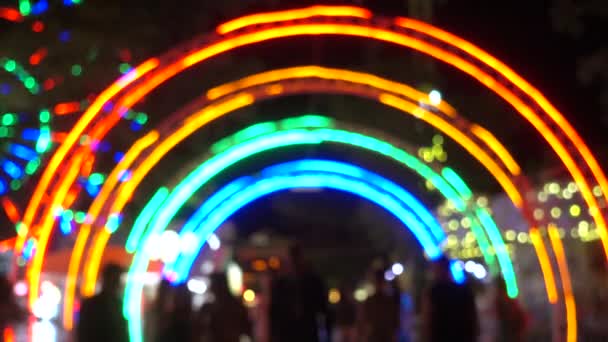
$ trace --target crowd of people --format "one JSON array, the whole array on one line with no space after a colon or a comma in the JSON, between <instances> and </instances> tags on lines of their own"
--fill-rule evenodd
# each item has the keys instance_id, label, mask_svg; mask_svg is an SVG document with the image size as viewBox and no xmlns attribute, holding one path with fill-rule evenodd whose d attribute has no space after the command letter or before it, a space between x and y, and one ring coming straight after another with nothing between
<instances>
[{"instance_id":1,"label":"crowd of people","mask_svg":"<svg viewBox=\"0 0 608 342\"><path fill-rule=\"evenodd\" d=\"M410 296L399 288L397 282L388 280L382 267L372 274L373 293L364 300L354 298L353 288L347 284L341 288L339 301L328 302L328 291L323 280L306 261L301 249L295 246L290 249L288 264L280 274L273 278L269 287L269 297L263 311L252 312L243 303L242 299L231 294L225 273L213 274L205 303L194 309L192 293L185 284L175 285L164 279L159 285L153 302L145 306L145 342L240 342L249 341L272 342L388 342L425 341L431 342L524 341L528 323L526 314L516 300L508 297L504 281L497 279L490 313L480 310L470 283L458 284L453 280L450 261L444 257L432 264L432 278L422 295L419 310L415 310ZM80 342L129 342L128 327L123 315L121 281L124 271L119 265L109 264L103 268L101 291L95 296L82 300L78 321L73 338ZM0 330L23 315L15 299L12 286L4 276L0 278ZM494 316L495 325L492 329L492 336L483 336L479 314ZM259 334L259 326L264 326L265 334Z\"/></svg>"},{"instance_id":2,"label":"crowd of people","mask_svg":"<svg viewBox=\"0 0 608 342\"><path fill-rule=\"evenodd\" d=\"M404 321L404 298L408 298L393 281L388 281L382 268L374 273L372 281L375 291L362 304L354 299L352 289L347 286L342 287L340 301L331 306L328 301L328 293L323 280L306 262L301 249L296 246L290 250L290 264L287 271L273 279L270 288L270 298L267 311L268 332L266 340L270 342L403 342L413 340L410 331L414 329ZM225 274L214 274L211 278L210 297L198 310L193 310L191 293L185 285L175 285L163 280L159 286L154 303L148 307L145 313L145 341L243 342L256 340L254 321L261 318L250 313L241 300L231 295ZM434 342L451 341L473 342L480 341L480 326L475 297L470 286L458 284L453 281L449 259L440 259L433 264L433 279L424 294L421 306L419 334L415 340ZM127 325L122 315L121 300L119 289L121 268L110 265L104 269L102 290L99 294L83 301L77 333L77 341L128 341ZM493 341L523 341L526 328L526 316L516 301L508 297L502 281L498 281L494 307L498 323Z\"/></svg>"}]
</instances>

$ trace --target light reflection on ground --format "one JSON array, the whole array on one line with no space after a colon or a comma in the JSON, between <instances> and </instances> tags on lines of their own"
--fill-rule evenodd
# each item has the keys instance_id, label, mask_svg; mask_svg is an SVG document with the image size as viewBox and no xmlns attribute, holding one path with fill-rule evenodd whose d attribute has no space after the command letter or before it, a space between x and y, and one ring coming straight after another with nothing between
<instances>
[{"instance_id":1,"label":"light reflection on ground","mask_svg":"<svg viewBox=\"0 0 608 342\"><path fill-rule=\"evenodd\" d=\"M33 320L28 324L20 324L13 327L12 335L14 342L66 342L70 340L67 334L53 322L49 321L43 321ZM9 342L10 338L6 340Z\"/></svg>"}]
</instances>

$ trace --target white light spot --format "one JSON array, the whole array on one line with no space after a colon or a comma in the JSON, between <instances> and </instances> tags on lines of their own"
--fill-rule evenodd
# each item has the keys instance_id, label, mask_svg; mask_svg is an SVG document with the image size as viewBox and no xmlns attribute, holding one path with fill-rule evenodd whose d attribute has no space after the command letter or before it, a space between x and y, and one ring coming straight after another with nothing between
<instances>
[{"instance_id":1,"label":"white light spot","mask_svg":"<svg viewBox=\"0 0 608 342\"><path fill-rule=\"evenodd\" d=\"M441 102L442 101L442 97L441 93L437 90L432 90L429 94L429 99L430 103L434 106L438 106Z\"/></svg>"},{"instance_id":2,"label":"white light spot","mask_svg":"<svg viewBox=\"0 0 608 342\"><path fill-rule=\"evenodd\" d=\"M473 273L474 272L476 267L476 263L473 261L470 260L466 262L464 266L465 271L469 273Z\"/></svg>"},{"instance_id":3,"label":"white light spot","mask_svg":"<svg viewBox=\"0 0 608 342\"><path fill-rule=\"evenodd\" d=\"M230 262L227 267L226 274L229 287L233 295L240 295L243 288L243 274L242 270L239 265L233 262Z\"/></svg>"},{"instance_id":4,"label":"white light spot","mask_svg":"<svg viewBox=\"0 0 608 342\"><path fill-rule=\"evenodd\" d=\"M193 278L194 279L190 279L187 283L187 286L190 291L196 294L202 295L203 294L207 291L207 287L206 283L202 280Z\"/></svg>"},{"instance_id":5,"label":"white light spot","mask_svg":"<svg viewBox=\"0 0 608 342\"><path fill-rule=\"evenodd\" d=\"M358 302L362 302L366 300L368 295L368 293L365 289L361 288L359 289L357 289L354 293L354 297Z\"/></svg>"},{"instance_id":6,"label":"white light spot","mask_svg":"<svg viewBox=\"0 0 608 342\"><path fill-rule=\"evenodd\" d=\"M473 275L478 279L483 279L487 276L487 272L485 268L480 264L477 264L473 272Z\"/></svg>"},{"instance_id":7,"label":"white light spot","mask_svg":"<svg viewBox=\"0 0 608 342\"><path fill-rule=\"evenodd\" d=\"M14 292L16 296L20 297L25 296L28 292L28 288L27 284L23 281L20 281L16 283L14 287Z\"/></svg>"},{"instance_id":8,"label":"white light spot","mask_svg":"<svg viewBox=\"0 0 608 342\"><path fill-rule=\"evenodd\" d=\"M197 252L198 242L198 238L195 233L191 232L185 232L181 238L180 245L180 249L182 254L192 254Z\"/></svg>"},{"instance_id":9,"label":"white light spot","mask_svg":"<svg viewBox=\"0 0 608 342\"><path fill-rule=\"evenodd\" d=\"M160 259L165 263L170 263L174 262L177 258L180 252L180 238L178 233L174 231L170 230L165 230L160 238Z\"/></svg>"},{"instance_id":10,"label":"white light spot","mask_svg":"<svg viewBox=\"0 0 608 342\"><path fill-rule=\"evenodd\" d=\"M39 298L35 302L32 309L34 316L42 320L51 320L57 316L59 311L59 304L61 300L61 293L59 289L52 283L48 281L44 281L41 285L41 293Z\"/></svg>"},{"instance_id":11,"label":"white light spot","mask_svg":"<svg viewBox=\"0 0 608 342\"><path fill-rule=\"evenodd\" d=\"M394 263L391 268L393 273L397 276L401 275L403 273L404 269L403 265L399 263Z\"/></svg>"},{"instance_id":12,"label":"white light spot","mask_svg":"<svg viewBox=\"0 0 608 342\"><path fill-rule=\"evenodd\" d=\"M221 243L219 239L215 234L210 234L212 235L208 238L207 242L210 248L215 251L216 250L217 250L221 247Z\"/></svg>"}]
</instances>

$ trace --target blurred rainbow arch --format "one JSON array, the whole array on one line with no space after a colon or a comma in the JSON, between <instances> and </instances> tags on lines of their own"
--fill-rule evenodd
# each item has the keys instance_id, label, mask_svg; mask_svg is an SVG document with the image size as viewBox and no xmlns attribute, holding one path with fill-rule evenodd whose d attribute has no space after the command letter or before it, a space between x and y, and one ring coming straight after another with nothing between
<instances>
[{"instance_id":1,"label":"blurred rainbow arch","mask_svg":"<svg viewBox=\"0 0 608 342\"><path fill-rule=\"evenodd\" d=\"M216 36L209 41L195 41L190 45L163 57L145 62L105 90L85 113L51 159L30 201L20 226L16 248L19 252L27 238L34 237L38 240L38 251L28 269L28 278L30 282L30 303L37 298L39 278L47 243L54 224L53 210L64 203L65 197L79 170L80 164L91 151L89 146L76 146L77 138L86 131L94 140L105 135L120 118L116 111L105 116L99 112L106 101L120 104L116 108L129 108L165 81L193 65L235 48L268 40L301 35L332 35L353 36L378 40L412 48L453 66L476 79L510 104L542 135L562 161L577 184L595 221L604 249L608 252L608 238L605 221L605 209L600 207L590 190L598 184L605 199L608 194L608 182L596 159L575 130L541 93L504 64L470 43L437 28L411 19L400 18L393 20L374 17L365 9L346 7L316 6L307 9L277 12L245 17L220 26ZM568 323L567 341L576 341L576 318L573 305L566 303ZM382 94L377 100L396 108L415 110L420 107L408 107L408 102L392 95ZM153 131L134 147L142 150L159 138L159 132ZM544 234L535 226L531 226L532 239L541 247ZM558 268L563 279L568 274L565 262L558 262ZM254 100L244 95L239 100L245 105ZM521 207L524 201L518 203L517 195L512 190L511 198ZM558 245L556 256L564 254ZM573 295L565 292L564 296L567 301ZM565 283L562 291L569 292ZM558 243L552 238L552 247ZM550 263L543 269L550 269ZM539 249L542 256L544 249Z\"/></svg>"},{"instance_id":2,"label":"blurred rainbow arch","mask_svg":"<svg viewBox=\"0 0 608 342\"><path fill-rule=\"evenodd\" d=\"M306 89L311 92L320 91L332 93L350 93L371 98L391 93L399 103L402 111L422 118L450 135L459 138L459 143L471 145L467 149L478 158L485 156L485 165L492 175L505 175L506 171L486 161L492 159L489 155L496 155L495 159L502 161L506 170L508 164L512 170L520 170L506 149L490 134L478 125L468 123L443 101L436 112L418 107L418 101L428 102L426 95L404 85L382 79L372 75L352 71L324 68L316 66L305 66L270 71L265 73L257 74L210 90L206 95L172 116L157 130L139 140L115 169L89 211L89 217L100 217L102 226L105 218L118 217L140 181L171 148L208 122L253 102L252 97L256 100L286 95ZM114 227L110 229L99 229L93 240L84 267L84 282L83 291L85 295L92 293L102 253ZM67 302L65 314L69 315L73 294L73 289L85 245L94 222L88 222L80 231L70 266L66 298ZM541 259L541 265L545 276L549 298L553 303L557 296L551 268L541 243L538 239L535 246ZM130 169L131 177L130 181L119 186L116 185L121 172ZM457 120L461 127L470 127L462 131L457 126L447 120ZM516 181L503 176L506 181L514 184ZM441 113L445 120L434 120ZM468 136L479 138L479 142L472 141ZM115 201L108 202L107 198L114 198ZM158 131L163 133L160 139ZM104 214L102 205L106 205ZM521 194L516 198L524 198ZM466 133L467 137L461 138Z\"/></svg>"}]
</instances>

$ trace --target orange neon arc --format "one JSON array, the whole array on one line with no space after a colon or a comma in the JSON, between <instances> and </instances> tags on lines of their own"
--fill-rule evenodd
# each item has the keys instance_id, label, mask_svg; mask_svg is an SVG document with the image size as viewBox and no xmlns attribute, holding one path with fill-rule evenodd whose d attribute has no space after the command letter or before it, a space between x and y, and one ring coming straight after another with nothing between
<instances>
[{"instance_id":1,"label":"orange neon arc","mask_svg":"<svg viewBox=\"0 0 608 342\"><path fill-rule=\"evenodd\" d=\"M555 277L552 266L551 266L549 257L541 235L537 228L532 228L529 233L531 241L534 247L540 261L541 271L543 275L549 302L555 304L558 300L558 295L555 282Z\"/></svg>"},{"instance_id":2,"label":"orange neon arc","mask_svg":"<svg viewBox=\"0 0 608 342\"><path fill-rule=\"evenodd\" d=\"M366 19L371 18L372 14L369 10L357 7L343 6L313 6L308 8L275 12L270 13L256 14L243 17L227 22L219 26L216 31L220 34L225 34L248 26L255 25L288 21L308 18L316 16L339 17L350 17Z\"/></svg>"},{"instance_id":3,"label":"orange neon arc","mask_svg":"<svg viewBox=\"0 0 608 342\"><path fill-rule=\"evenodd\" d=\"M392 81L370 74L349 70L330 68L314 65L309 65L273 70L246 77L237 81L222 85L209 90L205 96L212 100L243 89L267 83L289 79L304 78L309 78L313 77L317 78L333 80L339 80L357 83L361 83L405 96L416 102L420 102L431 107L435 106L430 101L428 95L404 84ZM441 101L437 107L444 113L451 117L457 117L456 110L449 104L445 101Z\"/></svg>"},{"instance_id":4,"label":"orange neon arc","mask_svg":"<svg viewBox=\"0 0 608 342\"><path fill-rule=\"evenodd\" d=\"M103 205L108 199L110 191L118 182L123 171L128 169L136 156L158 139L158 132L152 131L136 142L133 146L125 155L110 174L99 193L95 198L88 211L87 218L93 218L84 223L78 233L76 241L70 259L68 271L66 278L66 284L63 314L64 322L64 327L68 330L72 330L73 326L73 315L75 290L82 257L91 229L92 223L99 214Z\"/></svg>"},{"instance_id":5,"label":"orange neon arc","mask_svg":"<svg viewBox=\"0 0 608 342\"><path fill-rule=\"evenodd\" d=\"M27 273L28 281L30 285L29 290L28 302L31 308L33 306L38 297L39 290L38 285L40 282L41 271L46 249L51 234L41 234L38 239L37 250L34 254L33 259ZM71 185L69 182L65 182L58 188L56 196L47 210L47 214L41 228L42 232L51 232L53 226L55 222L53 214L54 210L60 206L64 197L65 197L69 190ZM83 153L80 153L75 156L76 163L71 164L65 176L68 179L74 179L77 177L79 169L79 161L83 158Z\"/></svg>"},{"instance_id":6,"label":"orange neon arc","mask_svg":"<svg viewBox=\"0 0 608 342\"><path fill-rule=\"evenodd\" d=\"M503 144L490 132L484 128L478 125L474 124L471 127L472 133L479 137L483 141L493 150L494 150L501 159L513 176L521 175L521 168L511 155Z\"/></svg>"},{"instance_id":7,"label":"orange neon arc","mask_svg":"<svg viewBox=\"0 0 608 342\"><path fill-rule=\"evenodd\" d=\"M564 298L566 309L566 317L567 333L566 342L573 342L577 341L577 326L576 305L573 292L572 291L571 279L561 238L557 228L551 224L548 228L549 237L554 249L558 263L558 268L562 282L562 286L565 298Z\"/></svg>"},{"instance_id":8,"label":"orange neon arc","mask_svg":"<svg viewBox=\"0 0 608 342\"><path fill-rule=\"evenodd\" d=\"M158 59L152 59L143 63L128 74L121 78L100 94L90 107L85 111L58 149L52 156L37 185L27 207L22 221L28 232L31 227L35 216L41 203L46 196L47 190L51 181L57 172L59 165L66 162L66 157L85 129L102 108L104 104L117 94L125 87L139 78L146 73L157 67L159 63ZM38 292L39 281L47 243L51 233L53 225L52 210L55 206L48 206L47 210L41 214L43 223L40 228L40 239L34 259L28 267L28 282L30 291L29 302L30 308L36 299ZM52 204L57 205L63 203L65 196L78 175L78 165L82 159L81 157L73 160L66 177L61 178L56 191L51 191L53 197ZM18 235L15 248L17 252L21 252L28 234Z\"/></svg>"},{"instance_id":9,"label":"orange neon arc","mask_svg":"<svg viewBox=\"0 0 608 342\"><path fill-rule=\"evenodd\" d=\"M57 169L60 164L66 161L66 156L82 134L88 125L102 108L104 104L117 94L126 86L139 78L146 73L157 67L159 62L158 59L152 59L143 63L132 71L132 76L125 78L121 78L104 91L82 115L74 127L69 133L64 142L53 155L41 177L31 198L25 213L23 222L27 228L30 226L45 192Z\"/></svg>"}]
</instances>

